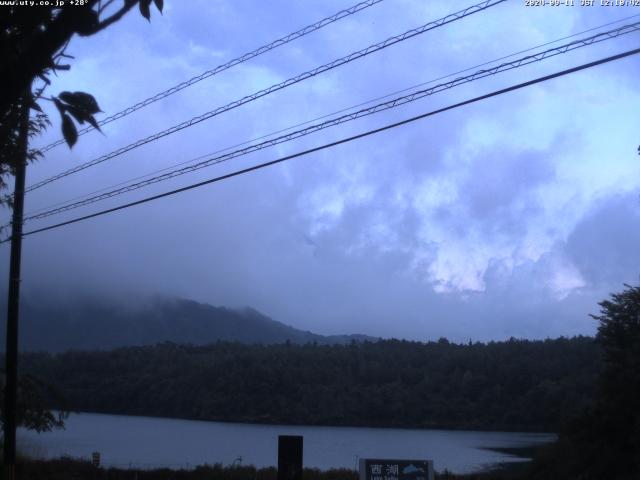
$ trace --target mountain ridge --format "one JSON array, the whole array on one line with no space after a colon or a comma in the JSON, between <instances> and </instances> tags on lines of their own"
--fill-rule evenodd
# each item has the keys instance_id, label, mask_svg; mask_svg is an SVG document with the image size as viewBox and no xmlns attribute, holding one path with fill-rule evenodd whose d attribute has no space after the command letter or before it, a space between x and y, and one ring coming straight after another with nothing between
<instances>
[{"instance_id":1,"label":"mountain ridge","mask_svg":"<svg viewBox=\"0 0 640 480\"><path fill-rule=\"evenodd\" d=\"M365 341L377 341L377 338L359 334L349 335L322 335L295 328L273 319L250 307L235 309L215 306L183 298L156 296L137 303L120 303L112 301L83 298L75 302L37 301L27 298L22 302L20 328L20 351L40 351L59 352L71 349L82 350L109 349L127 346L140 346L168 342L202 345L222 341L238 342L248 344L272 344L289 342L297 344L314 343L325 345Z\"/></svg>"}]
</instances>

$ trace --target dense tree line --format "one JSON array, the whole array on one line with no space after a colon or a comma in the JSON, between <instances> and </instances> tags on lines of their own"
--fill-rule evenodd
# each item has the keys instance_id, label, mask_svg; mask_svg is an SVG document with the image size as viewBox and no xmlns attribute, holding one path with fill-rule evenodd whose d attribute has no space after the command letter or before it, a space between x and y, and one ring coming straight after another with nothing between
<instances>
[{"instance_id":1,"label":"dense tree line","mask_svg":"<svg viewBox=\"0 0 640 480\"><path fill-rule=\"evenodd\" d=\"M637 480L640 475L640 286L628 286L623 292L612 295L610 299L600 302L600 314L592 316L600 323L596 339L602 351L602 367L597 380L592 404L564 425L558 442L550 447L534 462L532 478L543 480L567 479L596 480L604 479L627 480Z\"/></svg>"},{"instance_id":2,"label":"dense tree line","mask_svg":"<svg viewBox=\"0 0 640 480\"><path fill-rule=\"evenodd\" d=\"M310 344L247 345L221 342L206 346L179 345L167 343L154 346L122 348L110 351L71 351L59 354L37 353L25 354L21 360L21 369L55 384L66 399L68 408L82 411L242 422L330 425L463 428L556 431L563 419L570 417L590 403L600 365L600 350L591 337L540 341L513 340L502 342L455 344L446 340L424 343L393 340L326 346Z\"/></svg>"}]
</instances>

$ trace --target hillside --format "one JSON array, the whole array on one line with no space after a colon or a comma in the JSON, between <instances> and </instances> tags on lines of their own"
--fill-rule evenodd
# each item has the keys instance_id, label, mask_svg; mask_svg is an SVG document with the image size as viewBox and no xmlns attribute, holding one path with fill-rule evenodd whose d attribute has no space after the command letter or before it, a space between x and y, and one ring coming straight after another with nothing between
<instances>
[{"instance_id":1,"label":"hillside","mask_svg":"<svg viewBox=\"0 0 640 480\"><path fill-rule=\"evenodd\" d=\"M70 349L93 350L111 349L124 346L151 345L164 342L187 343L199 345L222 341L268 344L290 342L303 344L313 342L320 344L345 343L355 340L372 339L362 335L347 335L325 336L299 330L272 319L251 308L233 309L213 306L185 299L156 297L133 304L121 304L84 298L72 303L64 302L24 300L21 307L20 346L21 351L39 351L60 352Z\"/></svg>"},{"instance_id":2,"label":"hillside","mask_svg":"<svg viewBox=\"0 0 640 480\"><path fill-rule=\"evenodd\" d=\"M40 376L57 387L71 409L95 412L241 422L325 425L337 425L557 431L562 421L572 417L590 402L600 364L600 350L591 337L538 341L517 340L459 345L443 341L425 343L390 340L343 345L250 345L223 343L199 347L171 344L91 352L69 352L56 355L37 353L23 355L20 365L24 372Z\"/></svg>"}]
</instances>

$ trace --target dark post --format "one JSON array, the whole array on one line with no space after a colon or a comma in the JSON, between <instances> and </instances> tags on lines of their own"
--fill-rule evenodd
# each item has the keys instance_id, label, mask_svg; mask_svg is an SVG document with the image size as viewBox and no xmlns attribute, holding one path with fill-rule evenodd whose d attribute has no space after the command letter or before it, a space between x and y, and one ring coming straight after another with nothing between
<instances>
[{"instance_id":1,"label":"dark post","mask_svg":"<svg viewBox=\"0 0 640 480\"><path fill-rule=\"evenodd\" d=\"M302 480L303 456L303 436L296 436L282 435L278 437L278 471L277 480Z\"/></svg>"},{"instance_id":2,"label":"dark post","mask_svg":"<svg viewBox=\"0 0 640 480\"><path fill-rule=\"evenodd\" d=\"M15 173L14 202L13 206L8 299L7 320L5 372L6 377L4 405L4 462L7 480L15 480L16 436L17 360L18 354L18 329L22 234L23 212L28 140L30 101L30 90L23 95L21 108L18 143L18 158L16 158Z\"/></svg>"}]
</instances>

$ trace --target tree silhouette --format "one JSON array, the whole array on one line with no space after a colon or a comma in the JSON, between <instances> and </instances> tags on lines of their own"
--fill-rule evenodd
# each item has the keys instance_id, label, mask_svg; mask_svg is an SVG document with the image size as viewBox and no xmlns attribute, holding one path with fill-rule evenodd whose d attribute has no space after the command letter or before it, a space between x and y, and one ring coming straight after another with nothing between
<instances>
[{"instance_id":1,"label":"tree silhouette","mask_svg":"<svg viewBox=\"0 0 640 480\"><path fill-rule=\"evenodd\" d=\"M49 78L52 73L71 69L67 62L72 57L66 53L66 48L74 35L89 36L96 34L116 22L137 5L142 15L149 20L151 0L83 0L81 6L71 2L55 7L16 5L1 7L0 24L0 76L2 83L0 90L0 189L6 188L6 176L15 172L16 161L22 161L19 145L19 130L21 108L25 103L36 112L29 120L29 137L36 135L51 124L38 103L41 99L54 102L61 116L61 129L67 143L71 148L77 139L76 122L82 124L86 122L98 129L94 115L100 111L94 96L84 92L63 92L57 95L45 97L44 93L50 82ZM27 162L33 161L42 155L36 150L30 149L27 155ZM152 0L158 10L162 12L163 0ZM10 203L10 197L4 197L0 203Z\"/></svg>"},{"instance_id":2,"label":"tree silhouette","mask_svg":"<svg viewBox=\"0 0 640 480\"><path fill-rule=\"evenodd\" d=\"M601 310L599 315L592 315L599 323L597 339L602 345L604 366L602 371L594 418L596 422L596 440L604 450L601 454L603 458L612 460L603 473L618 470L620 478L640 472L640 382L640 287L625 285L626 289L622 293L613 294L610 299L599 303Z\"/></svg>"},{"instance_id":3,"label":"tree silhouette","mask_svg":"<svg viewBox=\"0 0 640 480\"><path fill-rule=\"evenodd\" d=\"M64 428L64 421L68 416L69 413L65 406L67 401L61 393L56 388L40 379L36 376L29 374L24 374L19 377L17 394L18 394L17 424L22 427L39 432L50 431L57 428ZM55 410L49 409L52 403L56 404L59 408ZM4 422L4 414L0 417Z\"/></svg>"},{"instance_id":4,"label":"tree silhouette","mask_svg":"<svg viewBox=\"0 0 640 480\"><path fill-rule=\"evenodd\" d=\"M103 30L120 19L136 5L144 17L150 20L150 7L152 0L79 0L74 2L58 2L60 6L35 6L22 1L3 6L0 18L0 77L3 83L0 89L0 189L6 187L6 175L15 175L15 195L0 198L0 204L9 204L13 209L7 323L6 364L4 385L5 399L3 415L5 436L4 455L7 478L14 479L16 425L20 422L27 427L39 430L61 425L63 418L45 410L35 387L40 385L32 379L18 379L17 372L18 326L21 242L25 171L27 163L40 157L41 153L28 147L29 139L51 124L38 102L44 100L52 101L60 113L62 134L70 148L77 142L77 128L74 122L82 124L86 122L98 129L94 115L100 111L97 101L92 95L82 91L63 92L56 96L45 97L44 92L50 84L49 76L53 73L70 69L70 65L62 62L73 57L66 54L66 48L74 35L91 36ZM153 0L158 10L162 11L164 0ZM31 116L31 110L36 110L35 116Z\"/></svg>"},{"instance_id":5,"label":"tree silhouette","mask_svg":"<svg viewBox=\"0 0 640 480\"><path fill-rule=\"evenodd\" d=\"M640 287L625 285L626 289L620 293L612 294L610 299L600 302L600 314L591 316L599 322L596 340L602 347L602 366L593 405L568 423L561 435L558 443L535 461L532 478L545 480L571 478L587 480L611 479L622 480L637 479L640 471L640 376Z\"/></svg>"}]
</instances>

